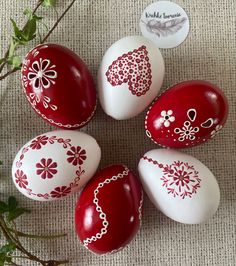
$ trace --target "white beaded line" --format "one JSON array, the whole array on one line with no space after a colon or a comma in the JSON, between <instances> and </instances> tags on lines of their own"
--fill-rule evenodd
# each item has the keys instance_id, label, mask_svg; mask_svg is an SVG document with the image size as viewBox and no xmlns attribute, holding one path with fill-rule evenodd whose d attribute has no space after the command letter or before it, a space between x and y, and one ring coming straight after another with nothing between
<instances>
[{"instance_id":1,"label":"white beaded line","mask_svg":"<svg viewBox=\"0 0 236 266\"><path fill-rule=\"evenodd\" d=\"M141 192L141 196L140 205L138 209L139 214L140 226L141 228L142 222L142 215L143 201L144 197L143 190Z\"/></svg>"},{"instance_id":2,"label":"white beaded line","mask_svg":"<svg viewBox=\"0 0 236 266\"><path fill-rule=\"evenodd\" d=\"M88 244L92 243L94 240L94 242L102 238L103 235L107 234L107 228L109 224L106 218L106 214L103 211L101 207L100 205L99 207L99 201L97 197L98 192L99 194L99 189L103 187L105 184L109 184L111 181L115 181L119 179L121 179L129 174L129 170L126 166L125 169L123 172L124 173L120 173L116 176L113 176L98 184L97 188L94 191L94 198L93 202L96 206L96 211L101 214L99 214L99 218L104 221L102 222L103 226L100 232L101 233L96 233L96 235L86 239L83 241L83 245L87 248Z\"/></svg>"}]
</instances>

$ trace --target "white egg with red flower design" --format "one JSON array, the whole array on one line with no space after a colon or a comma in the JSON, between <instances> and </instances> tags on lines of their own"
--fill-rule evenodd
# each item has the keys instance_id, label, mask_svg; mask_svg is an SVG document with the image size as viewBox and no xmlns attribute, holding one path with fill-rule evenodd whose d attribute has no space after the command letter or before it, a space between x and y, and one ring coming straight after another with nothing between
<instances>
[{"instance_id":1,"label":"white egg with red flower design","mask_svg":"<svg viewBox=\"0 0 236 266\"><path fill-rule=\"evenodd\" d=\"M162 85L164 74L164 63L163 58L157 46L149 40L141 36L128 36L117 41L107 50L102 60L98 73L98 89L100 102L106 114L118 120L128 119L137 115L143 111L154 99L157 95Z\"/></svg>"},{"instance_id":2,"label":"white egg with red flower design","mask_svg":"<svg viewBox=\"0 0 236 266\"><path fill-rule=\"evenodd\" d=\"M219 205L220 197L220 192L218 184L213 174L205 165L195 158L191 156L174 150L160 149L156 149L145 153L143 157L140 160L138 168L141 181L145 191L150 199L157 208L167 216L172 219L179 222L189 224L197 224L209 220L216 211Z\"/></svg>"},{"instance_id":3,"label":"white egg with red flower design","mask_svg":"<svg viewBox=\"0 0 236 266\"><path fill-rule=\"evenodd\" d=\"M86 184L95 173L100 162L101 156L101 150L95 139L89 135L78 131L61 130L59 131L53 131L38 136L31 140L23 146L15 157L12 168L12 176L14 184L21 193L32 199L42 201L47 201L59 199L79 190L82 186Z\"/></svg>"}]
</instances>

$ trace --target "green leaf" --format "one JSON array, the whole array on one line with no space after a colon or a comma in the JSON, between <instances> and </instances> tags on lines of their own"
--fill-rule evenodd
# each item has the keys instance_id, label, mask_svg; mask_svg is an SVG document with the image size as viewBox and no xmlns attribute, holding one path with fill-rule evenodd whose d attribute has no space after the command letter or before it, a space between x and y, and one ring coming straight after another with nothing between
<instances>
[{"instance_id":1,"label":"green leaf","mask_svg":"<svg viewBox=\"0 0 236 266\"><path fill-rule=\"evenodd\" d=\"M1 247L0 252L0 266L5 265L5 262L9 262L8 263L12 262L12 258L11 256L16 250L16 245L14 243L10 242L9 243L4 245L4 246Z\"/></svg>"},{"instance_id":2,"label":"green leaf","mask_svg":"<svg viewBox=\"0 0 236 266\"><path fill-rule=\"evenodd\" d=\"M13 26L15 37L19 38L20 36L21 38L22 32L21 31L14 20L12 18L10 19L11 21Z\"/></svg>"},{"instance_id":3,"label":"green leaf","mask_svg":"<svg viewBox=\"0 0 236 266\"><path fill-rule=\"evenodd\" d=\"M9 222L10 222L16 219L20 216L25 213L30 213L30 211L24 208L18 208L10 212L9 213L8 218L7 218Z\"/></svg>"},{"instance_id":4,"label":"green leaf","mask_svg":"<svg viewBox=\"0 0 236 266\"><path fill-rule=\"evenodd\" d=\"M31 9L28 8L24 10L23 14L29 17L30 19L32 17L32 13L33 13Z\"/></svg>"},{"instance_id":5,"label":"green leaf","mask_svg":"<svg viewBox=\"0 0 236 266\"><path fill-rule=\"evenodd\" d=\"M16 249L16 245L14 243L10 242L7 244L6 244L0 248L0 254L7 254L9 255L13 253Z\"/></svg>"},{"instance_id":6,"label":"green leaf","mask_svg":"<svg viewBox=\"0 0 236 266\"><path fill-rule=\"evenodd\" d=\"M21 65L22 61L20 57L18 56L12 56L14 57L8 58L8 61L7 61L13 68L17 69L21 69Z\"/></svg>"},{"instance_id":7,"label":"green leaf","mask_svg":"<svg viewBox=\"0 0 236 266\"><path fill-rule=\"evenodd\" d=\"M36 36L36 29L37 27L36 20L33 16L33 18L28 20L22 32L22 35L23 37L27 42L33 40Z\"/></svg>"},{"instance_id":8,"label":"green leaf","mask_svg":"<svg viewBox=\"0 0 236 266\"><path fill-rule=\"evenodd\" d=\"M43 0L43 6L46 7L55 7L57 1L55 0Z\"/></svg>"},{"instance_id":9,"label":"green leaf","mask_svg":"<svg viewBox=\"0 0 236 266\"><path fill-rule=\"evenodd\" d=\"M14 196L10 196L8 199L8 205L9 211L15 210L18 204L16 198Z\"/></svg>"},{"instance_id":10,"label":"green leaf","mask_svg":"<svg viewBox=\"0 0 236 266\"><path fill-rule=\"evenodd\" d=\"M0 60L0 64L3 64L1 63L5 62L5 58L1 58ZM0 166L2 164L1 160L0 162Z\"/></svg>"},{"instance_id":11,"label":"green leaf","mask_svg":"<svg viewBox=\"0 0 236 266\"><path fill-rule=\"evenodd\" d=\"M0 201L0 213L2 214L8 211L8 205L4 202Z\"/></svg>"},{"instance_id":12,"label":"green leaf","mask_svg":"<svg viewBox=\"0 0 236 266\"><path fill-rule=\"evenodd\" d=\"M23 33L19 28L16 23L12 18L11 20L13 27L14 31L13 42L12 41L10 49L13 48L14 48L15 51L16 46L20 44L20 45L24 45L28 42L27 41L24 37ZM13 54L11 56L9 51L9 56L10 58Z\"/></svg>"},{"instance_id":13,"label":"green leaf","mask_svg":"<svg viewBox=\"0 0 236 266\"><path fill-rule=\"evenodd\" d=\"M1 63L5 61L5 59L1 59L0 61ZM3 163L4 162L0 161L0 165L3 165Z\"/></svg>"}]
</instances>

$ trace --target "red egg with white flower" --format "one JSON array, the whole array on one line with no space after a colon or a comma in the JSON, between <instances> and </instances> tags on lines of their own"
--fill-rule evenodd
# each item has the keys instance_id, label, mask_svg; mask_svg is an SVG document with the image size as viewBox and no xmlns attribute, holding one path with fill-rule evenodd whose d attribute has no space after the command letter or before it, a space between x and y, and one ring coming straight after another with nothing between
<instances>
[{"instance_id":1,"label":"red egg with white flower","mask_svg":"<svg viewBox=\"0 0 236 266\"><path fill-rule=\"evenodd\" d=\"M91 251L98 254L104 254L117 252L126 246L134 237L138 231L141 223L143 199L143 193L139 181L132 171L129 170L126 166L120 165L112 165L112 166L105 168L96 174L83 190L77 203L75 214L75 220L76 230L79 237L84 246Z\"/></svg>"},{"instance_id":2,"label":"red egg with white flower","mask_svg":"<svg viewBox=\"0 0 236 266\"><path fill-rule=\"evenodd\" d=\"M17 189L25 196L32 199L42 201L49 201L59 199L78 191L85 184L86 184L96 171L100 161L101 155L101 150L95 139L87 134L81 132L65 130L58 131L53 131L38 136L28 142L20 149L15 158L12 167L12 175L13 181Z\"/></svg>"},{"instance_id":3,"label":"red egg with white flower","mask_svg":"<svg viewBox=\"0 0 236 266\"><path fill-rule=\"evenodd\" d=\"M25 94L29 102L37 114L41 116L46 121L52 125L65 129L72 129L81 128L89 122L93 116L96 108L96 91L92 77L86 65L79 56L67 48L56 44L44 44L38 46L27 54L22 67L22 82Z\"/></svg>"},{"instance_id":4,"label":"red egg with white flower","mask_svg":"<svg viewBox=\"0 0 236 266\"><path fill-rule=\"evenodd\" d=\"M205 81L193 80L191 81L186 81L173 86L160 95L150 108L147 113L145 120L145 127L147 136L149 137L157 144L164 147L181 148L191 147L205 142L214 137L223 127L227 119L228 113L228 102L222 91L214 85Z\"/></svg>"}]
</instances>

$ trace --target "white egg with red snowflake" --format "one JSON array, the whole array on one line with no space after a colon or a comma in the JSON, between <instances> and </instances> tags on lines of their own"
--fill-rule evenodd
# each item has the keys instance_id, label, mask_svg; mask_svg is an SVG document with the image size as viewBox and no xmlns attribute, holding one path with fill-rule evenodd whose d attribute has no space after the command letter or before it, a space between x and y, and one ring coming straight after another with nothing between
<instances>
[{"instance_id":1,"label":"white egg with red snowflake","mask_svg":"<svg viewBox=\"0 0 236 266\"><path fill-rule=\"evenodd\" d=\"M95 173L99 164L101 156L101 150L95 139L89 135L78 131L60 130L46 133L38 136L26 143L19 151L14 160L12 168L12 176L14 184L19 191L26 196L32 199L42 201L47 201L59 199L69 195L74 192L78 191L82 186L86 184Z\"/></svg>"},{"instance_id":2,"label":"white egg with red snowflake","mask_svg":"<svg viewBox=\"0 0 236 266\"><path fill-rule=\"evenodd\" d=\"M141 36L129 36L119 40L110 47L106 52L102 60L98 73L98 87L100 103L106 114L118 120L128 119L137 115L143 111L154 99L157 95L162 85L164 74L164 63L163 58L157 46L149 40Z\"/></svg>"},{"instance_id":3,"label":"white egg with red snowflake","mask_svg":"<svg viewBox=\"0 0 236 266\"><path fill-rule=\"evenodd\" d=\"M192 224L197 224L208 220L218 209L220 198L220 192L218 184L212 172L201 162L192 156L172 150L160 149L156 149L148 152L141 158L138 167L139 173L143 187L153 204L163 213L170 218L181 223Z\"/></svg>"}]
</instances>

